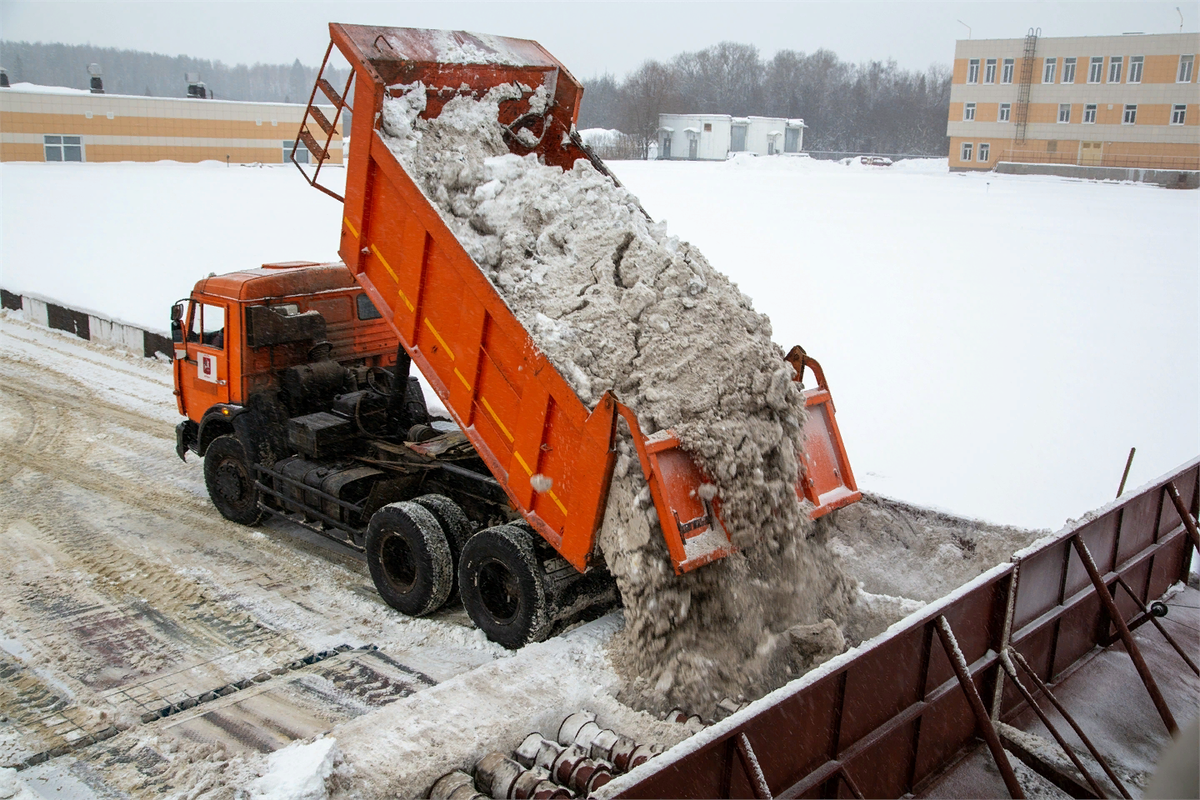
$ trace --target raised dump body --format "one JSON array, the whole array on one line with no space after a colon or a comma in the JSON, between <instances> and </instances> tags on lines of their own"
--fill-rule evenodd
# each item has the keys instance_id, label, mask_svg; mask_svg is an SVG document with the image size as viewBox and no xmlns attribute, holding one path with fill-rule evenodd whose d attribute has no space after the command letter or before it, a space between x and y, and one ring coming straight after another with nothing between
<instances>
[{"instance_id":1,"label":"raised dump body","mask_svg":"<svg viewBox=\"0 0 1200 800\"><path fill-rule=\"evenodd\" d=\"M583 89L565 67L534 41L462 33L330 24L332 42L352 65L353 73L341 93L322 76L316 85L338 109L351 106L353 114L340 250L341 257L399 335L400 340L524 518L576 569L586 570L594 551L614 465L617 416L626 418L646 476L675 570L682 573L729 554L733 549L719 516L720 498L707 503L698 488L709 481L669 431L644 436L633 413L608 392L589 409L547 359L382 139L378 127L385 97L418 80L428 87L424 118L436 117L450 98L516 82L528 88L520 99L501 102L500 117L511 152L521 155L535 152L545 164L569 168L582 157L612 176L584 146L574 128ZM806 395L818 430L805 431L811 446L806 473L797 491L814 503L814 518L859 498L838 432L827 390L818 372L820 387ZM312 106L300 136L320 166L326 152L316 139L334 125ZM543 113L530 113L529 97L543 85L552 101Z\"/></svg>"}]
</instances>

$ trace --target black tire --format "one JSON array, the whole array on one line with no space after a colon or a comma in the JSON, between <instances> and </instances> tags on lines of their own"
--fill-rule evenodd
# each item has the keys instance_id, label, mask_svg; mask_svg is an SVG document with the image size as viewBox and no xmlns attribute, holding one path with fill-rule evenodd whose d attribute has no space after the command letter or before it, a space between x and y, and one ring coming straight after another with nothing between
<instances>
[{"instance_id":1,"label":"black tire","mask_svg":"<svg viewBox=\"0 0 1200 800\"><path fill-rule=\"evenodd\" d=\"M461 599L470 618L491 640L511 649L544 639L549 631L552 619L540 563L536 555L530 534L513 526L504 525L483 530L471 537L464 546L459 567L459 586Z\"/></svg>"},{"instance_id":2,"label":"black tire","mask_svg":"<svg viewBox=\"0 0 1200 800\"><path fill-rule=\"evenodd\" d=\"M446 603L453 585L453 566L450 546L446 536L434 515L423 506L410 502L398 502L382 507L371 517L365 543L366 556L371 576L379 593L390 606L410 616L422 616L433 612Z\"/></svg>"},{"instance_id":3,"label":"black tire","mask_svg":"<svg viewBox=\"0 0 1200 800\"><path fill-rule=\"evenodd\" d=\"M244 449L238 439L232 434L225 434L214 439L207 448L204 459L204 474L206 487L213 504L226 519L248 526L258 525L264 514L258 505L260 493L255 485L255 474L251 462L246 458Z\"/></svg>"},{"instance_id":4,"label":"black tire","mask_svg":"<svg viewBox=\"0 0 1200 800\"><path fill-rule=\"evenodd\" d=\"M456 595L458 588L457 572L463 549L471 534L471 523L460 506L448 497L438 494L428 494L417 497L413 501L431 512L446 535L451 550L453 582L451 597Z\"/></svg>"}]
</instances>

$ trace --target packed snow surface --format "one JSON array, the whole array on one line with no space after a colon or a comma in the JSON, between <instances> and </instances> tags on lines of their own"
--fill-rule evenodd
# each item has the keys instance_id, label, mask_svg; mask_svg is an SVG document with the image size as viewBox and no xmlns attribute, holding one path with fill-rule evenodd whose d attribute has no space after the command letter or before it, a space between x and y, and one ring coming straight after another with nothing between
<instances>
[{"instance_id":1,"label":"packed snow surface","mask_svg":"<svg viewBox=\"0 0 1200 800\"><path fill-rule=\"evenodd\" d=\"M747 549L718 563L678 578L672 569L643 476L628 440L622 441L599 542L622 593L626 625L615 643L617 664L631 680L629 692L657 710L714 705L724 696L768 691L802 667L788 629L833 617L842 621L854 593L825 547L805 540L809 520L796 493L805 403L766 317L698 251L647 219L634 197L581 158L568 171L510 153L497 120L499 103L524 94L518 85L499 85L481 98L455 96L434 119L423 119L426 87L416 82L385 102L381 126L390 147L533 338L589 408L608 390L635 411L645 435L671 428L718 488L730 540ZM530 97L531 105L545 105L541 86Z\"/></svg>"}]
</instances>

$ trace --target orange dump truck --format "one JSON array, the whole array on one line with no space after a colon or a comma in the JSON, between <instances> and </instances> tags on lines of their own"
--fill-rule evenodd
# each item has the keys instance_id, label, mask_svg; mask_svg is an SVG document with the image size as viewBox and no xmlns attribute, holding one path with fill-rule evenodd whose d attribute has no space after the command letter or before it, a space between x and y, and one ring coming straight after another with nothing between
<instances>
[{"instance_id":1,"label":"orange dump truck","mask_svg":"<svg viewBox=\"0 0 1200 800\"><path fill-rule=\"evenodd\" d=\"M680 574L726 556L733 550L711 493L697 490L709 481L670 431L645 436L633 412L608 392L590 409L556 371L378 133L380 114L388 94L419 81L428 87L424 118L436 117L450 98L510 83L527 87L520 97L500 103L500 123L511 152L567 169L582 157L611 177L574 131L583 89L565 67L533 41L464 33L331 24L331 42L299 137L317 166L305 178L342 202L341 265L278 265L203 281L175 310L177 394L185 417L177 433L180 456L190 449L204 456L207 486L219 511L238 522L255 522L265 513L286 516L365 550L375 583L388 603L409 614L431 613L457 589L470 616L491 638L513 647L544 636L562 619L614 596L596 545L615 461L618 416L629 426L674 568ZM796 491L812 503L813 518L859 499L820 367L797 347L789 355L799 378L812 367L819 387L807 392L806 468ZM344 198L323 186L319 174L343 108L354 109ZM453 419L430 420L416 381L408 378L409 361L415 362ZM332 85L324 75L335 45L352 67L344 88ZM529 101L540 86L551 101L534 114ZM336 110L332 118L313 103L319 90Z\"/></svg>"}]
</instances>

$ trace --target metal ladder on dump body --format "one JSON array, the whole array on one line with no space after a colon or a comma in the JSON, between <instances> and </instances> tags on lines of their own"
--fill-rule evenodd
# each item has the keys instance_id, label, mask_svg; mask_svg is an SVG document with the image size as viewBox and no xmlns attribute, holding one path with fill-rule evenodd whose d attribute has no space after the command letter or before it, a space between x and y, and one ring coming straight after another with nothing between
<instances>
[{"instance_id":1,"label":"metal ladder on dump body","mask_svg":"<svg viewBox=\"0 0 1200 800\"><path fill-rule=\"evenodd\" d=\"M310 185L342 202L345 198L317 182L320 169L329 157L329 149L343 110L347 105L347 100L355 74L355 69L349 69L346 84L340 94L325 76L334 45L331 41L327 49L312 91L291 153L290 158ZM316 160L316 166L311 175L307 172L295 157L301 142L305 144L308 151ZM332 122L315 103L318 88L322 91L333 105L335 111ZM325 135L325 144L321 146L308 128L310 117Z\"/></svg>"},{"instance_id":2,"label":"metal ladder on dump body","mask_svg":"<svg viewBox=\"0 0 1200 800\"><path fill-rule=\"evenodd\" d=\"M1032 79L1034 71L1034 60L1037 40L1040 35L1041 29L1029 28L1024 41L1021 76L1015 112L1015 140L1017 144L1023 144L1026 140L1026 135Z\"/></svg>"}]
</instances>

